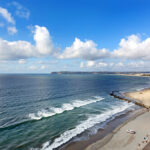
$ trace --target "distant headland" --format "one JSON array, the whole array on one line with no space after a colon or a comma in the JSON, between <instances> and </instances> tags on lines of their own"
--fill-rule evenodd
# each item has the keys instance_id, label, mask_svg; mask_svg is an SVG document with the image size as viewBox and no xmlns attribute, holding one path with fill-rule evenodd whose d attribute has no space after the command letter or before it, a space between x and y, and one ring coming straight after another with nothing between
<instances>
[{"instance_id":1,"label":"distant headland","mask_svg":"<svg viewBox=\"0 0 150 150\"><path fill-rule=\"evenodd\" d=\"M88 71L83 72L85 71L60 71L58 72L51 72L51 74L112 74L116 75L131 76L141 76L150 77L150 72L115 72L101 71L97 72L93 71L89 72L91 71L88 72Z\"/></svg>"}]
</instances>

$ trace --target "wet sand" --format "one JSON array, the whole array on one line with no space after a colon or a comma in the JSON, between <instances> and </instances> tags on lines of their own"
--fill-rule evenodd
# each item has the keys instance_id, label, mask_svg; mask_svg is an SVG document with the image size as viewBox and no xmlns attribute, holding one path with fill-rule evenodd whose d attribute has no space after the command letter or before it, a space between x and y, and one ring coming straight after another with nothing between
<instances>
[{"instance_id":1,"label":"wet sand","mask_svg":"<svg viewBox=\"0 0 150 150\"><path fill-rule=\"evenodd\" d=\"M125 122L114 130L113 132L103 138L103 139L96 142L87 147L86 150L129 150L150 150L150 113L148 109L145 109L145 111L144 113L133 118ZM150 89L144 89L144 90L133 92L129 92L124 94L125 96L130 98L134 100L135 102L140 103L142 104L140 105L146 106L146 108L150 108ZM129 129L133 130L137 133L136 134L132 134L125 132Z\"/></svg>"},{"instance_id":2,"label":"wet sand","mask_svg":"<svg viewBox=\"0 0 150 150\"><path fill-rule=\"evenodd\" d=\"M141 150L147 145L150 140L150 112L145 112L145 113L139 116L138 116L130 121L126 122L128 123L123 123L122 125L117 128L111 133L101 140L100 140L89 146L86 150L124 150ZM136 131L136 134L132 134L125 132L129 129L133 129L132 130ZM143 138L145 137L146 139Z\"/></svg>"},{"instance_id":3,"label":"wet sand","mask_svg":"<svg viewBox=\"0 0 150 150\"><path fill-rule=\"evenodd\" d=\"M68 143L62 147L61 146L61 150L143 150L150 150L150 113L148 108L150 108L150 89L145 89L141 91L140 91L124 93L125 96L130 98L134 100L134 102L141 106L146 106L146 108L142 107L144 108L137 110L131 113L133 115L124 115L120 116L108 123L105 129L100 129L97 133L97 134L91 136L87 139L86 140L76 141ZM137 134L133 134L127 133L128 129L134 130ZM125 99L123 99L127 101L129 100ZM127 117L124 116L129 116Z\"/></svg>"},{"instance_id":4,"label":"wet sand","mask_svg":"<svg viewBox=\"0 0 150 150\"><path fill-rule=\"evenodd\" d=\"M147 110L142 108L123 114L122 115L117 117L108 123L107 124L105 128L106 129L99 129L97 133L91 136L89 136L89 138L85 140L77 141L71 141L60 148L62 150L83 150L85 149L92 144L102 139L114 130L117 126L121 125L122 127L122 123L127 122L130 120L131 120L139 115L144 113ZM83 136L82 134L81 137Z\"/></svg>"}]
</instances>

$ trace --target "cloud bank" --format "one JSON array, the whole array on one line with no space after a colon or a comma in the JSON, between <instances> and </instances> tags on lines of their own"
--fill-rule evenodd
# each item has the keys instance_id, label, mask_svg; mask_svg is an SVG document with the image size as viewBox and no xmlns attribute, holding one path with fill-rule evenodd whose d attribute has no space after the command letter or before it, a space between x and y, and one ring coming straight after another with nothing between
<instances>
[{"instance_id":1,"label":"cloud bank","mask_svg":"<svg viewBox=\"0 0 150 150\"><path fill-rule=\"evenodd\" d=\"M128 37L126 38L128 39L122 38L119 44L119 48L112 51L108 51L106 48L100 49L97 48L97 44L90 40L83 42L80 39L76 38L71 47L66 47L66 48L62 54L58 57L63 59L66 58L80 58L84 60L94 60L112 58L124 59L139 60L150 60L150 38L148 38L142 41L139 36L135 35L132 35Z\"/></svg>"},{"instance_id":2,"label":"cloud bank","mask_svg":"<svg viewBox=\"0 0 150 150\"><path fill-rule=\"evenodd\" d=\"M54 47L54 45L50 34L47 28L36 25L35 27L34 25L33 36L34 44L29 43L31 42L25 41L9 41L2 39L0 39L0 59L3 60L11 60L33 58L44 57L49 56L54 57L58 59L79 59L88 61L87 67L88 66L94 66L94 62L93 61L99 60L116 59L121 60L119 59L134 60L150 60L150 38L146 38L145 40L141 40L139 36L135 35L132 35L126 38L121 39L118 48L111 51L106 49L106 48L99 49L96 43L91 40L82 41L76 37L72 45L67 47L60 53L58 48ZM10 28L10 32L16 32L18 31L14 28ZM99 66L102 66L106 64L104 64L99 64ZM81 66L85 66L82 63Z\"/></svg>"}]
</instances>

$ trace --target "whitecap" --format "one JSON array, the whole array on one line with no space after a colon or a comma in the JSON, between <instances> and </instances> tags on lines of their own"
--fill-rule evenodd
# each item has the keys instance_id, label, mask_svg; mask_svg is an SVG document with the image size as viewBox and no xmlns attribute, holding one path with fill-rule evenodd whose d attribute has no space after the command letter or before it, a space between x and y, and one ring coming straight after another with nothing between
<instances>
[{"instance_id":1,"label":"whitecap","mask_svg":"<svg viewBox=\"0 0 150 150\"><path fill-rule=\"evenodd\" d=\"M86 105L100 101L104 99L105 98L103 98L99 96L94 96L93 99L83 100L77 100L70 102L72 103L67 103L61 104L63 105L59 108L55 107L52 107L48 110L50 111L43 109L41 110L36 113L32 113L28 115L30 119L37 120L39 120L43 118L48 117L54 116L54 115L63 113L65 111L69 111L75 109L73 108L78 108Z\"/></svg>"},{"instance_id":2,"label":"whitecap","mask_svg":"<svg viewBox=\"0 0 150 150\"><path fill-rule=\"evenodd\" d=\"M72 138L80 134L86 130L90 128L99 123L101 123L105 121L115 115L124 111L128 108L132 106L134 106L134 104L132 103L123 102L120 106L114 106L112 109L108 110L107 111L102 113L102 114L91 116L86 120L82 122L73 129L69 130L66 131L53 141L54 142L48 145L48 142L45 143L47 144L43 144L45 145L40 149L43 150L52 150L59 147L60 146L71 140Z\"/></svg>"}]
</instances>

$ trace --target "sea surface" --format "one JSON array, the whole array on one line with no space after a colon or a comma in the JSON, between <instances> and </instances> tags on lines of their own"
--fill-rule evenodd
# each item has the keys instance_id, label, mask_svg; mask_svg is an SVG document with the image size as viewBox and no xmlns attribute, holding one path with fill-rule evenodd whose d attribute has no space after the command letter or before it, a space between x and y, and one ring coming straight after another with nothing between
<instances>
[{"instance_id":1,"label":"sea surface","mask_svg":"<svg viewBox=\"0 0 150 150\"><path fill-rule=\"evenodd\" d=\"M113 75L87 74L80 75L78 74L67 75L59 74L35 74L1 74L0 77L0 150L52 150L58 148L71 140L77 141L86 139L90 135L96 133L99 128L105 128L106 124L117 116L137 108L133 103L129 103L114 98L109 95L114 90L123 92L130 91L139 90L143 88L150 87L150 78L146 77L136 77ZM77 136L85 132L87 132L86 136Z\"/></svg>"}]
</instances>

